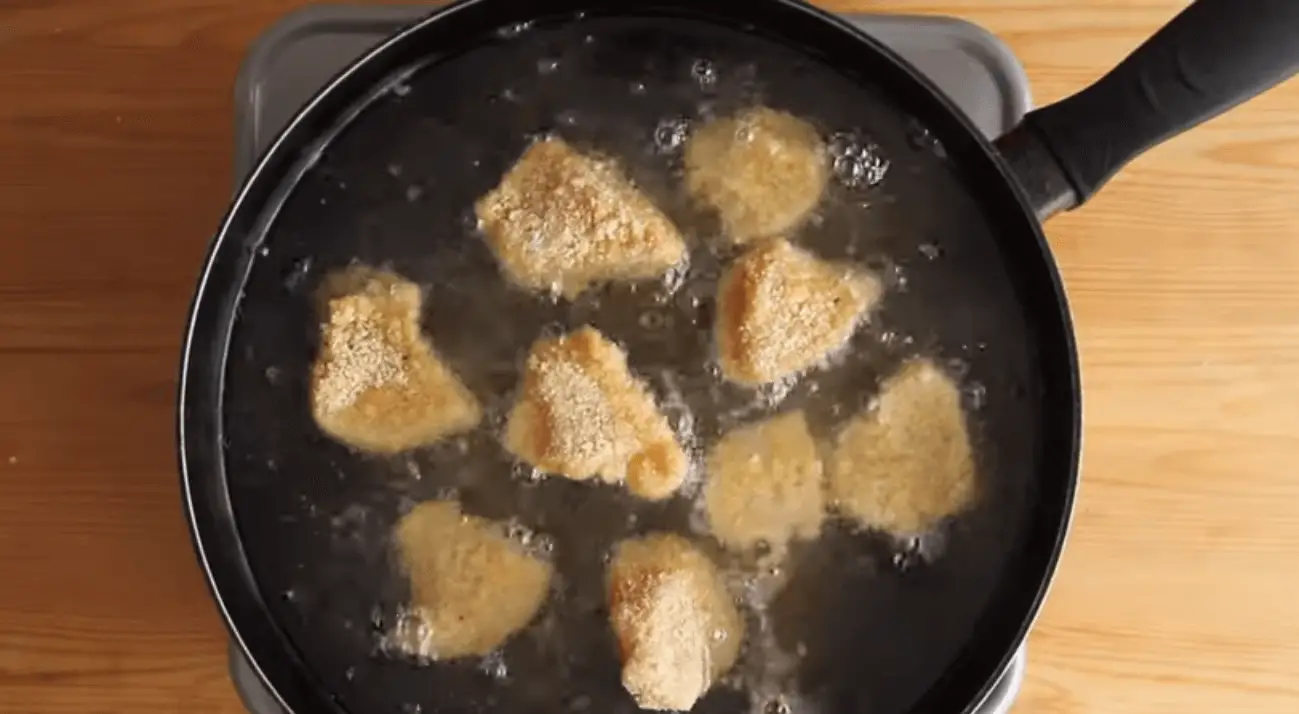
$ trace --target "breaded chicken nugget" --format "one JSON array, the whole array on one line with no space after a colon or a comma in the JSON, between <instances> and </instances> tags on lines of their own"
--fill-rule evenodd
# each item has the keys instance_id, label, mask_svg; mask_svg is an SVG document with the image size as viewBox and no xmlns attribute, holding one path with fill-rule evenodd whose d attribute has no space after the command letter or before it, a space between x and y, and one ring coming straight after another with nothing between
<instances>
[{"instance_id":1,"label":"breaded chicken nugget","mask_svg":"<svg viewBox=\"0 0 1299 714\"><path fill-rule=\"evenodd\" d=\"M475 206L480 225L506 276L526 289L557 292L571 300L595 282L659 278L686 258L686 246L677 228L645 195L638 191L610 159L581 154L559 138L548 138L532 144L494 190L482 197Z\"/></svg>"},{"instance_id":2,"label":"breaded chicken nugget","mask_svg":"<svg viewBox=\"0 0 1299 714\"><path fill-rule=\"evenodd\" d=\"M532 620L544 603L552 574L552 565L525 553L503 535L495 523L473 516L463 515L458 504L447 500L422 503L401 519L396 528L395 539L403 567L410 580L412 617L404 622L389 639L406 653L437 660L489 654Z\"/></svg>"},{"instance_id":3,"label":"breaded chicken nugget","mask_svg":"<svg viewBox=\"0 0 1299 714\"><path fill-rule=\"evenodd\" d=\"M744 624L715 567L709 558L680 536L659 533L619 544L609 574L610 614L623 662L622 684L642 708L657 710L687 710L735 663L744 634Z\"/></svg>"},{"instance_id":4,"label":"breaded chicken nugget","mask_svg":"<svg viewBox=\"0 0 1299 714\"><path fill-rule=\"evenodd\" d=\"M437 442L445 437L472 429L482 419L479 403L439 357L420 331L421 292L418 286L395 275L364 269L353 269L337 275L330 282L339 291L325 301L326 316L321 327L321 347L311 371L311 409L316 422L325 433L360 450L378 453L393 453Z\"/></svg>"},{"instance_id":5,"label":"breaded chicken nugget","mask_svg":"<svg viewBox=\"0 0 1299 714\"><path fill-rule=\"evenodd\" d=\"M830 170L824 145L816 129L806 122L785 112L762 107L748 110L736 116L716 120L704 126L690 138L685 153L687 188L695 199L717 211L729 239L739 244L787 233L797 227L818 204L829 180Z\"/></svg>"},{"instance_id":6,"label":"breaded chicken nugget","mask_svg":"<svg viewBox=\"0 0 1299 714\"><path fill-rule=\"evenodd\" d=\"M913 360L883 384L875 411L855 417L839 435L830 470L830 494L833 504L863 525L902 536L920 534L971 505L976 496L975 471L970 441L962 408L960 392L954 382L929 360Z\"/></svg>"},{"instance_id":7,"label":"breaded chicken nugget","mask_svg":"<svg viewBox=\"0 0 1299 714\"><path fill-rule=\"evenodd\" d=\"M880 299L884 288L876 277L852 267L826 262L780 238L757 244L737 260L719 281L718 314L715 331L720 363L724 376L738 383L755 386L776 381L811 367L845 344L860 321Z\"/></svg>"},{"instance_id":8,"label":"breaded chicken nugget","mask_svg":"<svg viewBox=\"0 0 1299 714\"><path fill-rule=\"evenodd\" d=\"M712 534L729 547L745 549L764 541L777 551L792 539L813 537L818 533L824 517L823 465L803 411L794 411L730 431L714 446L708 461L707 483L704 491L706 511Z\"/></svg>"},{"instance_id":9,"label":"breaded chicken nugget","mask_svg":"<svg viewBox=\"0 0 1299 714\"><path fill-rule=\"evenodd\" d=\"M528 358L521 391L507 423L504 445L512 454L542 470L580 481L596 476L609 483L625 482L633 493L651 500L667 498L682 484L689 466L687 457L647 388L630 374L623 351L593 328L585 327L566 336L536 341Z\"/></svg>"}]
</instances>

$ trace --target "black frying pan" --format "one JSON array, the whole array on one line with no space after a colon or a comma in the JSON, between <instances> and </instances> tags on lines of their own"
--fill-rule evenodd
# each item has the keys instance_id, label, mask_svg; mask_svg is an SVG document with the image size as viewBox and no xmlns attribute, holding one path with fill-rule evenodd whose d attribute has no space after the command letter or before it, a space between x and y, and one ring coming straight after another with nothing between
<instances>
[{"instance_id":1,"label":"black frying pan","mask_svg":"<svg viewBox=\"0 0 1299 714\"><path fill-rule=\"evenodd\" d=\"M632 366L662 393L665 379L706 379L707 345L690 329L651 339L639 335L637 315L664 308L670 318L707 322L709 305L660 308L647 293L612 288L600 308L546 302L503 285L469 218L471 202L494 184L532 136L547 130L621 156L639 182L693 235L709 232L675 189L679 157L653 140L665 116L698 120L756 102L786 108L829 132L853 127L890 166L879 185L844 188L799 240L828 256L862 261L894 278L884 307L819 397L797 390L786 399L825 408L825 392L854 409L901 360L918 353L941 359L971 388L968 412L977 444L983 499L945 529L940 553L839 527L795 554L789 591L773 606L776 639L807 652L789 685L826 712L965 712L981 699L1025 636L1054 569L1071 512L1079 456L1080 392L1074 341L1062 287L1039 222L1082 203L1135 154L1291 76L1299 62L1299 2L1200 0L1096 86L1030 116L991 146L929 82L885 48L832 16L791 0L466 1L446 8L373 50L322 90L276 141L242 189L212 246L192 308L180 389L180 460L196 548L233 636L279 699L294 712L630 711L602 608L601 556L614 540L646 529L685 530L691 510L683 498L656 506L631 503L613 490L550 480L532 486L511 480L509 463L486 430L470 438L474 478L448 449L437 447L394 459L360 456L320 435L308 413L304 378L317 341L312 295L322 275L355 261L385 266L421 283L429 296L424 325L475 393L500 404L515 386L517 353L542 330L591 322L632 346ZM515 515L554 536L564 581L537 625L512 640L498 661L418 665L375 652L375 642L406 594L389 558L389 531L403 508L455 488L469 509L498 519ZM706 439L724 427L720 408L747 397L729 388L687 390ZM745 693L719 686L695 707L702 712L747 711ZM699 271L716 270L716 256L700 250Z\"/></svg>"}]
</instances>

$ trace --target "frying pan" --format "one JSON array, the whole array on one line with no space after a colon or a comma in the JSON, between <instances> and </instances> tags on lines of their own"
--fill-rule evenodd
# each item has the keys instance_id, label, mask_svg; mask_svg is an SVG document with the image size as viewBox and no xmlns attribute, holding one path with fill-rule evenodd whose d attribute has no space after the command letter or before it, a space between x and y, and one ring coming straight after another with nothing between
<instances>
[{"instance_id":1,"label":"frying pan","mask_svg":"<svg viewBox=\"0 0 1299 714\"><path fill-rule=\"evenodd\" d=\"M641 336L637 317L662 305L649 291L613 290L601 306L549 302L504 286L475 231L470 208L537 134L549 132L619 155L642 187L695 234L709 226L678 198L679 154L655 139L664 121L690 124L757 102L782 107L855 144L848 158L869 158L868 182L850 160L835 203L797 237L830 257L858 260L891 277L886 302L823 390L854 405L902 360L917 353L940 359L962 382L978 455L982 498L932 542L908 542L836 527L797 554L787 593L772 605L774 641L806 653L786 685L818 712L963 712L977 706L1022 641L1044 596L1064 541L1077 482L1081 419L1080 380L1069 311L1040 221L1082 204L1133 156L1289 77L1299 65L1299 4L1287 0L1197 1L1112 72L1078 95L1030 114L1011 133L990 144L924 77L885 47L832 16L794 0L463 1L439 10L373 50L331 81L284 130L241 189L211 246L192 305L179 386L179 453L185 503L197 553L232 636L278 700L291 712L635 711L622 689L600 583L601 555L615 539L650 529L684 530L693 516L686 498L650 507L584 484L518 481L487 429L458 444L386 459L355 453L321 435L309 416L304 378L318 339L312 292L325 274L355 262L388 267L420 283L429 299L422 321L452 365L478 395L506 400L517 378L516 353L544 331L592 321L629 347L632 367L660 393L710 359L695 329L665 338ZM518 517L553 536L563 585L538 622L490 660L423 665L387 656L373 646L405 595L391 562L389 531L404 508L452 490L474 511L496 518ZM717 407L745 397L724 386L685 392L705 438L726 426ZM747 711L754 704L741 690L719 685L695 707L700 712ZM666 317L708 324L707 295L698 305ZM715 278L718 257L696 250L703 278ZM811 394L795 392L786 401L822 406Z\"/></svg>"}]
</instances>

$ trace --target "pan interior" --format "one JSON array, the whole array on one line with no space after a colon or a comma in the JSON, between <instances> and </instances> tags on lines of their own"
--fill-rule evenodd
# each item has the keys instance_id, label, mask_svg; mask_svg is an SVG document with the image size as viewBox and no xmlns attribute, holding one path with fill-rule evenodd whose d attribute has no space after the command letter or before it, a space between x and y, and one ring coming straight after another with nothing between
<instances>
[{"instance_id":1,"label":"pan interior","mask_svg":"<svg viewBox=\"0 0 1299 714\"><path fill-rule=\"evenodd\" d=\"M933 356L961 380L976 447L983 499L938 537L908 543L831 524L821 539L795 550L788 565L790 584L757 620L731 685L717 685L694 711L902 712L932 686L968 641L1018 543L1033 497L1040 415L1031 333L988 218L945 150L878 85L845 77L807 54L749 31L675 18L593 18L506 28L487 38L466 38L467 49L403 71L328 140L267 228L238 305L227 361L224 428L230 499L252 572L271 611L327 689L351 712L636 711L619 682L616 651L604 604L603 557L617 539L660 528L694 535L711 549L689 496L650 505L615 489L553 478L535 481L512 463L495 438L518 381L520 358L537 337L590 323L628 348L632 370L647 380L677 425L689 415L697 448L707 448L723 430L787 408L806 407L821 437L865 406L903 358ZM856 261L884 275L890 285L883 306L845 357L782 396L725 386L710 368L713 289L726 252L713 249L718 227L682 198L680 139L703 121L758 103L811 120L840 151L853 142L870 148L839 163L829 197L795 240L827 258ZM475 227L472 208L535 137L549 133L620 158L639 185L680 225L693 244L691 270L679 285L613 286L570 304L507 287ZM425 289L424 330L489 411L488 425L467 437L398 457L363 456L322 436L310 417L306 378L318 340L315 292L325 274L356 263L391 269ZM414 503L455 493L472 513L515 522L548 535L556 546L557 586L536 622L486 659L425 665L385 655L376 644L407 596L390 549L393 524ZM806 652L787 679L771 680L772 658Z\"/></svg>"}]
</instances>

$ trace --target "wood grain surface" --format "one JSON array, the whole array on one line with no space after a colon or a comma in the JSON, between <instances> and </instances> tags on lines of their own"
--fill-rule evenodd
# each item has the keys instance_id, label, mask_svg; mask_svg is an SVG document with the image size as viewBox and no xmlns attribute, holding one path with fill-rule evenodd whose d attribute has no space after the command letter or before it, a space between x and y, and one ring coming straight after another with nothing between
<instances>
[{"instance_id":1,"label":"wood grain surface","mask_svg":"<svg viewBox=\"0 0 1299 714\"><path fill-rule=\"evenodd\" d=\"M231 82L248 41L299 0L0 0L0 713L240 713L226 675L224 633L194 561L179 504L173 433L173 404L179 340L196 271L231 190ZM1048 228L1076 311L1087 396L1084 480L1075 529L1048 604L1031 638L1029 681L1017 712L1299 712L1299 252L1299 83L1292 83L1139 159L1084 210L1053 221ZM835 9L963 15L1004 37L1025 62L1039 103L1060 98L1100 75L1183 4L1174 0L838 0Z\"/></svg>"}]
</instances>

